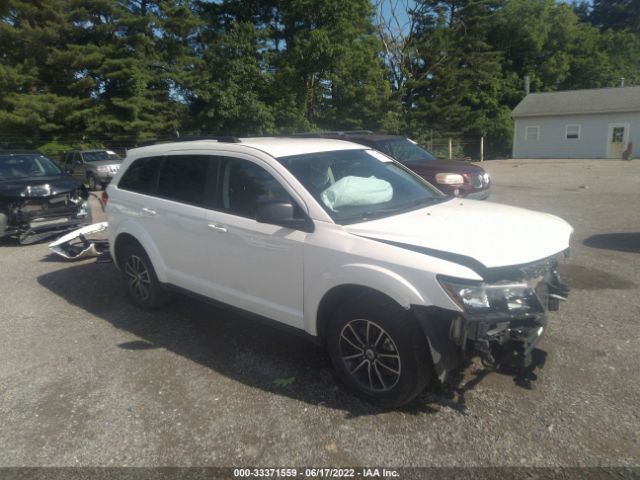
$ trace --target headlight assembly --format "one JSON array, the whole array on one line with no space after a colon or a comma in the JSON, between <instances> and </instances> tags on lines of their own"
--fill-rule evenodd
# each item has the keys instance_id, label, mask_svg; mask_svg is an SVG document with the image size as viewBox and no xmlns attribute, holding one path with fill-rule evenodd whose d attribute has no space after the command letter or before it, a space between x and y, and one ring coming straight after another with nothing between
<instances>
[{"instance_id":1,"label":"headlight assembly","mask_svg":"<svg viewBox=\"0 0 640 480\"><path fill-rule=\"evenodd\" d=\"M518 314L537 313L543 311L544 309L534 289L528 283L499 283L495 284L479 283L465 283L461 281L444 278L439 278L439 282L454 302L469 314L480 314L496 312Z\"/></svg>"}]
</instances>

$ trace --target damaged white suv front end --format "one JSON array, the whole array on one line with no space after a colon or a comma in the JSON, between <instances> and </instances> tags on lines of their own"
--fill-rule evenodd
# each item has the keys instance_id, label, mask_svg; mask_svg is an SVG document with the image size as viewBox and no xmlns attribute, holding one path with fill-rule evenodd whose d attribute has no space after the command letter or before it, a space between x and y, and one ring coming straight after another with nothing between
<instances>
[{"instance_id":1,"label":"damaged white suv front end","mask_svg":"<svg viewBox=\"0 0 640 480\"><path fill-rule=\"evenodd\" d=\"M526 368L532 363L531 354L547 326L547 312L557 310L561 301L567 300L569 289L561 280L557 270L558 262L569 254L569 240L573 230L567 222L555 216L494 203L455 199L426 209L391 218L344 227L351 233L399 248L441 259L466 269L466 275L452 272L444 265L436 274L437 285L444 291L456 307L445 304L415 305L411 307L427 336L436 372L441 379L450 371L460 366L467 355L477 353L488 367L509 361L511 367Z\"/></svg>"}]
</instances>

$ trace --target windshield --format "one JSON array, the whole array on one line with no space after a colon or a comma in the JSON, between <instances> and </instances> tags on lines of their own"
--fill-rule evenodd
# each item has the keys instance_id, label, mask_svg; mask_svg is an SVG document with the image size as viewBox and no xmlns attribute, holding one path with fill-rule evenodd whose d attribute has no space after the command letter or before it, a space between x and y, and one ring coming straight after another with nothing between
<instances>
[{"instance_id":1,"label":"windshield","mask_svg":"<svg viewBox=\"0 0 640 480\"><path fill-rule=\"evenodd\" d=\"M282 157L278 159L305 187L337 224L354 223L397 214L419 208L425 205L445 200L447 197L422 179L397 164L387 157L374 150L346 150Z\"/></svg>"},{"instance_id":2,"label":"windshield","mask_svg":"<svg viewBox=\"0 0 640 480\"><path fill-rule=\"evenodd\" d=\"M403 163L412 162L428 162L437 160L435 156L434 156L426 150L422 148L413 141L406 138L400 138L396 139L376 142L376 148L397 160Z\"/></svg>"},{"instance_id":3,"label":"windshield","mask_svg":"<svg viewBox=\"0 0 640 480\"><path fill-rule=\"evenodd\" d=\"M63 175L64 173L53 161L43 155L35 153L27 154L0 154L0 180L18 179L25 178L54 176Z\"/></svg>"},{"instance_id":4,"label":"windshield","mask_svg":"<svg viewBox=\"0 0 640 480\"><path fill-rule=\"evenodd\" d=\"M114 152L110 151L94 151L90 152L84 152L83 157L86 162L95 162L109 160L120 161L121 157Z\"/></svg>"}]
</instances>

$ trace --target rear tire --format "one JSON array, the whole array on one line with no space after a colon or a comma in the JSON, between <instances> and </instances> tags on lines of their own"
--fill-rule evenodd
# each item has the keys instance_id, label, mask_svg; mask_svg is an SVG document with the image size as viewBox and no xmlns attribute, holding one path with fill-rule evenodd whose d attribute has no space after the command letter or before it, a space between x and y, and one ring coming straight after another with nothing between
<instances>
[{"instance_id":1,"label":"rear tire","mask_svg":"<svg viewBox=\"0 0 640 480\"><path fill-rule=\"evenodd\" d=\"M389 408L397 407L407 404L423 391L432 376L433 368L425 335L410 314L390 299L379 295L365 294L347 302L336 310L327 330L327 345L332 362L340 378L349 388L368 401L377 405Z\"/></svg>"},{"instance_id":2,"label":"rear tire","mask_svg":"<svg viewBox=\"0 0 640 480\"><path fill-rule=\"evenodd\" d=\"M171 296L162 286L158 279L152 264L144 249L138 244L132 243L124 247L122 256L119 260L123 279L129 299L137 306L145 310L155 309L165 305L171 300Z\"/></svg>"}]
</instances>

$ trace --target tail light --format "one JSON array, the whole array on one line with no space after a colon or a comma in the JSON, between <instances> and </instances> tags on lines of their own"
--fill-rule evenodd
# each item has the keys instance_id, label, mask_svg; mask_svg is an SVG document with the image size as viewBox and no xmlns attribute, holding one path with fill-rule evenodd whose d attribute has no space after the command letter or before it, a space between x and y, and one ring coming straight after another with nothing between
<instances>
[{"instance_id":1,"label":"tail light","mask_svg":"<svg viewBox=\"0 0 640 480\"><path fill-rule=\"evenodd\" d=\"M103 191L101 196L100 201L104 210L108 202L109 196L107 192L105 191Z\"/></svg>"}]
</instances>

